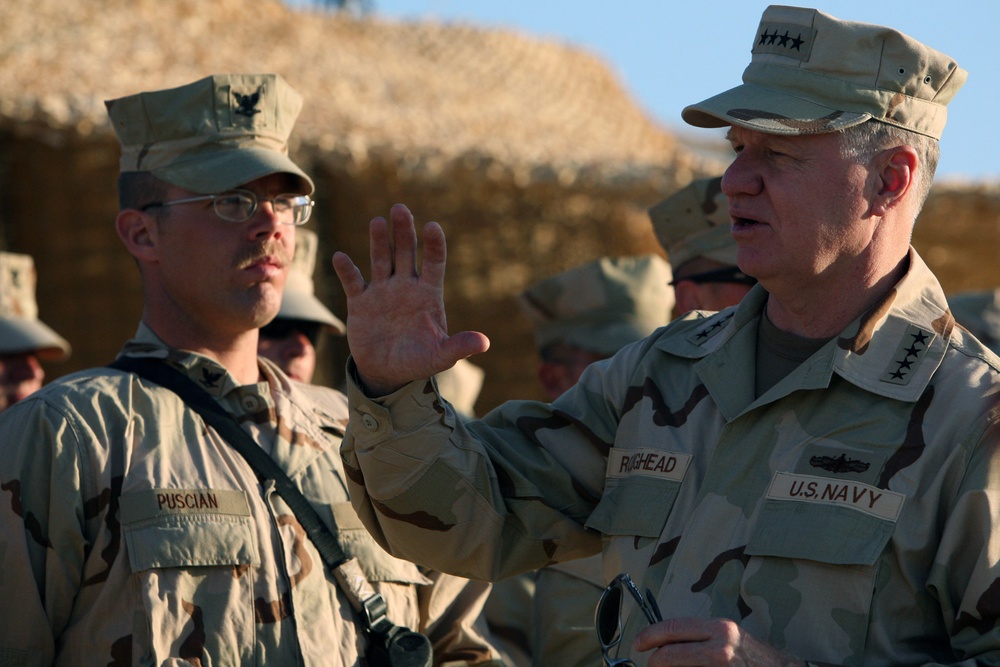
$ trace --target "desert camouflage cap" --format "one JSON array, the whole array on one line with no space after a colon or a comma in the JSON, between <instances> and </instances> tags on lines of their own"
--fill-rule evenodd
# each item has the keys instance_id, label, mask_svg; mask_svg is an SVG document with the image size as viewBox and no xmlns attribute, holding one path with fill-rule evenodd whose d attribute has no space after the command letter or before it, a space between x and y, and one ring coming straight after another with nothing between
<instances>
[{"instance_id":1,"label":"desert camouflage cap","mask_svg":"<svg viewBox=\"0 0 1000 667\"><path fill-rule=\"evenodd\" d=\"M648 211L657 238L667 253L671 266L675 271L694 258L703 257L728 265L736 266L737 246L730 233L731 224L727 199L721 190L721 176L696 180L652 207Z\"/></svg>"},{"instance_id":2,"label":"desert camouflage cap","mask_svg":"<svg viewBox=\"0 0 1000 667\"><path fill-rule=\"evenodd\" d=\"M667 285L671 278L670 266L658 255L614 258L605 257L535 283L520 295L520 303L532 323L537 347L541 349L552 343L563 342L596 353L610 355L629 343L642 339L667 322L674 304L673 289Z\"/></svg>"},{"instance_id":3,"label":"desert camouflage cap","mask_svg":"<svg viewBox=\"0 0 1000 667\"><path fill-rule=\"evenodd\" d=\"M345 333L345 324L315 297L313 275L318 247L318 237L314 231L298 228L296 238L296 249L286 282L279 311L275 319L290 319L321 323L333 333L341 335Z\"/></svg>"},{"instance_id":4,"label":"desert camouflage cap","mask_svg":"<svg viewBox=\"0 0 1000 667\"><path fill-rule=\"evenodd\" d=\"M874 118L939 140L946 122L947 106L968 75L953 59L893 29L870 24L841 20L814 9L772 5L766 8L753 42L751 63L743 73L743 84L683 110L682 116L687 123L701 127L740 126L771 134L795 135L833 132Z\"/></svg>"},{"instance_id":5,"label":"desert camouflage cap","mask_svg":"<svg viewBox=\"0 0 1000 667\"><path fill-rule=\"evenodd\" d=\"M35 296L37 276L33 259L30 255L0 251L0 354L4 355L34 352L44 360L65 360L71 354L70 344L53 330L38 319L38 310Z\"/></svg>"},{"instance_id":6,"label":"desert camouflage cap","mask_svg":"<svg viewBox=\"0 0 1000 667\"><path fill-rule=\"evenodd\" d=\"M475 416L474 407L482 388L485 372L482 368L465 359L460 359L453 367L435 375L435 381L442 396L449 401L458 413L464 417L471 418Z\"/></svg>"},{"instance_id":7,"label":"desert camouflage cap","mask_svg":"<svg viewBox=\"0 0 1000 667\"><path fill-rule=\"evenodd\" d=\"M314 192L313 182L288 156L287 141L302 105L302 97L278 74L228 74L211 76L177 88L141 93L105 102L114 129L122 145L120 168L122 172L148 172L167 182L199 194L216 193L234 188L270 174L289 173L301 179L305 195Z\"/></svg>"}]
</instances>

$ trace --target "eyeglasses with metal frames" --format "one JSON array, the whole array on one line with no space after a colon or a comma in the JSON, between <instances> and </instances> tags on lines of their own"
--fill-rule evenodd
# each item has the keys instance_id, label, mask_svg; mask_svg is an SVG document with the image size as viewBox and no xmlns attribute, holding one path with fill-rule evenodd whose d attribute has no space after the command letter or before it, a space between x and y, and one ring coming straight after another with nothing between
<instances>
[{"instance_id":1,"label":"eyeglasses with metal frames","mask_svg":"<svg viewBox=\"0 0 1000 667\"><path fill-rule=\"evenodd\" d=\"M628 574L623 573L614 578L602 594L597 606L595 616L595 625L602 652L605 667L635 667L635 663L630 658L612 658L608 653L622 641L622 612L623 590L627 591L637 603L650 624L662 621L662 616L651 591L647 588L645 599Z\"/></svg>"},{"instance_id":2,"label":"eyeglasses with metal frames","mask_svg":"<svg viewBox=\"0 0 1000 667\"><path fill-rule=\"evenodd\" d=\"M237 189L221 193L198 196L163 202L154 202L141 207L142 212L152 208L211 201L215 214L225 220L235 222L244 222L250 219L256 212L260 202L270 202L275 213L279 217L291 212L291 221L281 220L285 224L302 225L309 221L315 202L307 195L282 194L269 198L260 197L250 190Z\"/></svg>"}]
</instances>

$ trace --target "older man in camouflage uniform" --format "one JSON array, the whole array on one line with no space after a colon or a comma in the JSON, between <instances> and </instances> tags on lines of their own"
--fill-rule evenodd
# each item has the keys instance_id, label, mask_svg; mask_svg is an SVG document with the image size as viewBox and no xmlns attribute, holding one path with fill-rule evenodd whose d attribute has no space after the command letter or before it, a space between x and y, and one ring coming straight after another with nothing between
<instances>
[{"instance_id":1,"label":"older man in camouflage uniform","mask_svg":"<svg viewBox=\"0 0 1000 667\"><path fill-rule=\"evenodd\" d=\"M721 176L696 180L652 207L648 211L657 239L667 253L672 270L675 301L674 316L680 316L694 310L718 311L738 303L756 283L755 279L742 272L737 265L737 246L731 235L728 205L721 188Z\"/></svg>"},{"instance_id":2,"label":"older man in camouflage uniform","mask_svg":"<svg viewBox=\"0 0 1000 667\"><path fill-rule=\"evenodd\" d=\"M286 500L177 394L130 373L104 368L71 375L19 403L0 417L0 600L0 665L363 665L369 644L353 599L337 583ZM137 336L124 347L122 357L158 359L191 378L233 416L295 483L370 584L386 600L388 618L432 637L436 664L487 664L495 653L470 631L488 588L392 558L370 539L350 504L338 449L348 416L342 394L294 383L272 363L257 356L258 328L277 314L299 224L309 220L313 182L287 156L286 140L301 106L300 97L279 75L215 75L175 89L143 93L107 102L112 123L123 145L117 232L141 269L145 305Z\"/></svg>"},{"instance_id":3,"label":"older man in camouflage uniform","mask_svg":"<svg viewBox=\"0 0 1000 667\"><path fill-rule=\"evenodd\" d=\"M460 423L421 378L489 346L484 334L470 331L447 335L443 320L418 319L439 309L445 250L440 226L424 226L422 269L416 273L413 217L402 205L372 224L371 284L342 253L333 259L349 299L348 336L352 351L351 426L342 450L359 512L368 527L394 554L484 579L603 551L605 578L627 573L658 602L665 621L651 624L629 596L624 596L622 637L606 654L631 657L637 665L982 665L1000 665L1000 427L1000 376L995 355L955 324L940 285L908 240L931 182L948 103L967 76L952 59L892 29L836 19L817 10L771 5L753 36L751 61L739 86L684 110L683 118L696 126L727 126L736 157L722 179L741 269L760 282L734 309L684 318L588 369L577 386L551 405L512 401L471 425Z\"/></svg>"}]
</instances>

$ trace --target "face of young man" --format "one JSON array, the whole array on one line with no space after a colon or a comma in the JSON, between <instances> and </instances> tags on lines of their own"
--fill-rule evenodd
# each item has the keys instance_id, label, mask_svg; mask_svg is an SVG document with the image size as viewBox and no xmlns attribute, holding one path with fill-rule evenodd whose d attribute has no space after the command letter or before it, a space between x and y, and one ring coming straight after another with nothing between
<instances>
[{"instance_id":1,"label":"face of young man","mask_svg":"<svg viewBox=\"0 0 1000 667\"><path fill-rule=\"evenodd\" d=\"M16 354L0 355L0 412L41 388L44 377L44 372L35 353L30 352Z\"/></svg>"},{"instance_id":2,"label":"face of young man","mask_svg":"<svg viewBox=\"0 0 1000 667\"><path fill-rule=\"evenodd\" d=\"M823 280L832 285L838 279L846 279L872 259L868 255L876 249L872 242L877 226L868 213L871 188L869 167L842 158L838 135L832 133L790 137L767 134L734 126L729 130L729 140L737 155L723 176L722 189L729 200L730 213L733 220L732 234L738 245L738 264L744 272L757 278L770 291L801 288Z\"/></svg>"},{"instance_id":3,"label":"face of young man","mask_svg":"<svg viewBox=\"0 0 1000 667\"><path fill-rule=\"evenodd\" d=\"M273 361L292 379L305 383L310 383L314 374L316 363L316 351L315 344L321 327L318 323L307 323L288 320L286 326L276 327L281 322L274 322L262 328L258 342L258 354Z\"/></svg>"},{"instance_id":4,"label":"face of young man","mask_svg":"<svg viewBox=\"0 0 1000 667\"><path fill-rule=\"evenodd\" d=\"M280 306L281 296L294 248L295 226L289 223L292 214L276 215L270 203L262 199L293 191L296 181L287 175L275 174L250 182L239 189L253 191L260 201L252 217L242 223L223 219L214 212L212 201L189 203L160 208L154 230L157 246L156 271L161 288L151 296L159 301L152 306L175 312L192 326L217 334L239 333L257 328L274 317ZM187 198L195 194L172 186L165 201Z\"/></svg>"}]
</instances>

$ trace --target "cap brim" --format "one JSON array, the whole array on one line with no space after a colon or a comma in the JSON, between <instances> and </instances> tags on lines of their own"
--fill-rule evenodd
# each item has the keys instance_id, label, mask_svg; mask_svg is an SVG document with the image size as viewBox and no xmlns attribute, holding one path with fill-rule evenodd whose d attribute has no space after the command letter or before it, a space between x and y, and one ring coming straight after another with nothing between
<instances>
[{"instance_id":1,"label":"cap brim","mask_svg":"<svg viewBox=\"0 0 1000 667\"><path fill-rule=\"evenodd\" d=\"M345 324L328 309L314 296L304 292L290 291L286 290L283 295L281 306L276 318L301 320L320 323L324 325L333 333L343 335L346 330Z\"/></svg>"},{"instance_id":2,"label":"cap brim","mask_svg":"<svg viewBox=\"0 0 1000 667\"><path fill-rule=\"evenodd\" d=\"M71 350L69 343L48 326L38 320L16 319L0 319L0 354L7 355L29 352L35 352L40 359L47 361L63 361L69 357Z\"/></svg>"},{"instance_id":3,"label":"cap brim","mask_svg":"<svg viewBox=\"0 0 1000 667\"><path fill-rule=\"evenodd\" d=\"M194 155L190 158L179 160L171 165L152 171L153 175L172 184L198 194L216 193L236 188L260 178L274 174L287 173L300 179L305 191L301 194L312 194L315 188L312 180L288 156L273 150L248 147L238 147L230 150L216 151L208 155Z\"/></svg>"},{"instance_id":4,"label":"cap brim","mask_svg":"<svg viewBox=\"0 0 1000 667\"><path fill-rule=\"evenodd\" d=\"M752 84L743 84L698 103L684 107L682 117L685 122L696 127L713 128L733 125L770 134L791 135L807 135L834 132L863 122L873 117L867 113L847 112L830 108L805 99Z\"/></svg>"}]
</instances>

